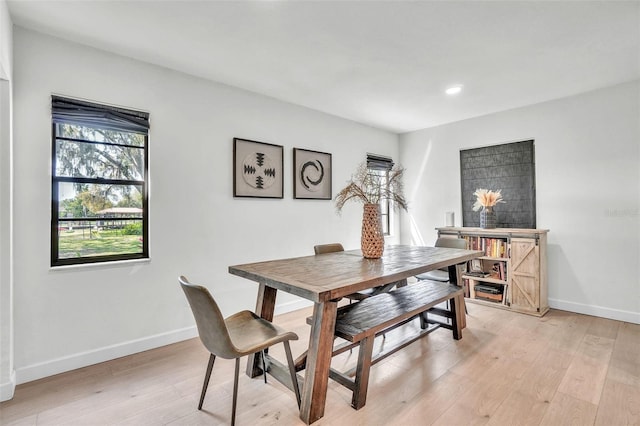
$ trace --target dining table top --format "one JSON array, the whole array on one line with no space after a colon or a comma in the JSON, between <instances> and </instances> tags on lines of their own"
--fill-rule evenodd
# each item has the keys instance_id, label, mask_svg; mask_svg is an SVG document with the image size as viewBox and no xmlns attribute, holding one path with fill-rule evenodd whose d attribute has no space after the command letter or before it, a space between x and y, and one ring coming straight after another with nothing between
<instances>
[{"instance_id":1,"label":"dining table top","mask_svg":"<svg viewBox=\"0 0 640 426\"><path fill-rule=\"evenodd\" d=\"M250 263L230 266L228 272L301 297L316 302L322 302L338 299L352 293L402 280L428 271L442 268L454 264L462 263L482 255L481 251L436 247L397 245L385 246L383 257L376 259L363 258L361 250L351 250L315 255Z\"/></svg>"}]
</instances>

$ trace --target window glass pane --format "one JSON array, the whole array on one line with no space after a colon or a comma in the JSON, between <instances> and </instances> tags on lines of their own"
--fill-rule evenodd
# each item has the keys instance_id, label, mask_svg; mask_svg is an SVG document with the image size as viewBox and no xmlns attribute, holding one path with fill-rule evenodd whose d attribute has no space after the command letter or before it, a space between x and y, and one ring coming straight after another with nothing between
<instances>
[{"instance_id":1,"label":"window glass pane","mask_svg":"<svg viewBox=\"0 0 640 426\"><path fill-rule=\"evenodd\" d=\"M149 122L149 114L142 112L88 102L52 96L52 136L53 140L52 157L52 216L55 222L51 230L51 265L56 266L141 258L148 258L148 235L147 188L146 179L148 168L146 163Z\"/></svg>"},{"instance_id":2,"label":"window glass pane","mask_svg":"<svg viewBox=\"0 0 640 426\"><path fill-rule=\"evenodd\" d=\"M142 185L116 185L94 184L61 182L58 186L58 215L60 219L69 218L103 217L118 218L128 218L133 217L142 218L143 213L142 206Z\"/></svg>"},{"instance_id":3,"label":"window glass pane","mask_svg":"<svg viewBox=\"0 0 640 426\"><path fill-rule=\"evenodd\" d=\"M95 142L100 142L142 147L144 146L145 138L143 134L110 130L89 127L73 124L60 123L56 125L56 133L57 137L85 140Z\"/></svg>"},{"instance_id":4,"label":"window glass pane","mask_svg":"<svg viewBox=\"0 0 640 426\"><path fill-rule=\"evenodd\" d=\"M383 232L384 235L390 235L390 202L386 199L382 199L379 203L381 211L381 217ZM369 169L369 173L372 178L377 186L377 187L382 188L386 187L389 183L389 174L388 170L384 169Z\"/></svg>"},{"instance_id":5,"label":"window glass pane","mask_svg":"<svg viewBox=\"0 0 640 426\"><path fill-rule=\"evenodd\" d=\"M136 180L142 180L144 175L144 150L140 148L71 141L56 138L56 176Z\"/></svg>"},{"instance_id":6,"label":"window glass pane","mask_svg":"<svg viewBox=\"0 0 640 426\"><path fill-rule=\"evenodd\" d=\"M143 253L142 220L136 219L119 220L115 219L106 219L97 221L60 221L58 228L58 242L59 258L64 259L112 255L139 254Z\"/></svg>"},{"instance_id":7,"label":"window glass pane","mask_svg":"<svg viewBox=\"0 0 640 426\"><path fill-rule=\"evenodd\" d=\"M389 215L382 214L381 217L383 233L385 235L389 235Z\"/></svg>"}]
</instances>

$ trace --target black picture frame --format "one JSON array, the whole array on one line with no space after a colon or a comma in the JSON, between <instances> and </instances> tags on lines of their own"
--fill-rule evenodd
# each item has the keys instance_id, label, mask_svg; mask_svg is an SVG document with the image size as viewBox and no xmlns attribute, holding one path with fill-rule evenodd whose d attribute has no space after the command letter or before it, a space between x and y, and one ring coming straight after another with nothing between
<instances>
[{"instance_id":1,"label":"black picture frame","mask_svg":"<svg viewBox=\"0 0 640 426\"><path fill-rule=\"evenodd\" d=\"M293 148L293 195L294 199L332 200L332 154L328 153L298 148Z\"/></svg>"},{"instance_id":2,"label":"black picture frame","mask_svg":"<svg viewBox=\"0 0 640 426\"><path fill-rule=\"evenodd\" d=\"M233 197L262 198L283 198L284 178L283 168L284 160L284 146L240 138L234 138L233 155Z\"/></svg>"}]
</instances>

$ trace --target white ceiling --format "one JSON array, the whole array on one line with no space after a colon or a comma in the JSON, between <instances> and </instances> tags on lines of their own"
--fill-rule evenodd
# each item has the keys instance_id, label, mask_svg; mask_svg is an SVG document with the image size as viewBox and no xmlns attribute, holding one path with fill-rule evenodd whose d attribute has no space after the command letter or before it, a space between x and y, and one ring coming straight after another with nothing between
<instances>
[{"instance_id":1,"label":"white ceiling","mask_svg":"<svg viewBox=\"0 0 640 426\"><path fill-rule=\"evenodd\" d=\"M575 94L640 78L640 2L535 1L531 2L375 1L254 1L69 1L52 0L46 1L7 1L14 24L286 101L397 133L401 133ZM453 84L464 84L464 91L454 98L444 94L444 89Z\"/></svg>"}]
</instances>

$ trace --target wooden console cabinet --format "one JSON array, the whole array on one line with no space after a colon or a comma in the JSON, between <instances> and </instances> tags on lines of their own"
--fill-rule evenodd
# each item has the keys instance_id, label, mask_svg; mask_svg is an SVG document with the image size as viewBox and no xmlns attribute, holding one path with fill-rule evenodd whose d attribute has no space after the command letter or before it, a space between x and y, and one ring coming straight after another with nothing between
<instances>
[{"instance_id":1,"label":"wooden console cabinet","mask_svg":"<svg viewBox=\"0 0 640 426\"><path fill-rule=\"evenodd\" d=\"M462 227L443 227L436 229L440 237L465 238L469 249L485 251L485 256L468 263L461 280L465 287L466 296L468 301L538 316L543 316L548 310L547 255L547 245L546 238L549 230L504 228L489 229Z\"/></svg>"}]
</instances>

